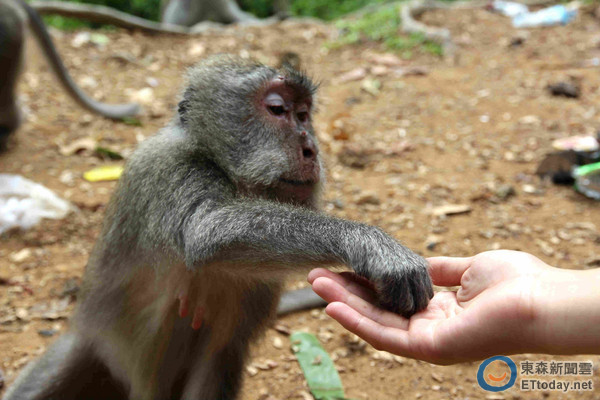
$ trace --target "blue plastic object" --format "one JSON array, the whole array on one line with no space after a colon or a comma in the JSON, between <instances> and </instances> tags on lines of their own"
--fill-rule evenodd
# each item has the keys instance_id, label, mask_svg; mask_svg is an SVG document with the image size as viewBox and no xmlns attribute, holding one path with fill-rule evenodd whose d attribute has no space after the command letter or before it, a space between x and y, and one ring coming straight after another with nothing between
<instances>
[{"instance_id":1,"label":"blue plastic object","mask_svg":"<svg viewBox=\"0 0 600 400\"><path fill-rule=\"evenodd\" d=\"M545 8L535 12L523 13L516 15L512 20L513 26L517 28L537 27L559 25L565 25L574 19L577 15L577 9L570 9L563 5L556 5L551 7Z\"/></svg>"}]
</instances>

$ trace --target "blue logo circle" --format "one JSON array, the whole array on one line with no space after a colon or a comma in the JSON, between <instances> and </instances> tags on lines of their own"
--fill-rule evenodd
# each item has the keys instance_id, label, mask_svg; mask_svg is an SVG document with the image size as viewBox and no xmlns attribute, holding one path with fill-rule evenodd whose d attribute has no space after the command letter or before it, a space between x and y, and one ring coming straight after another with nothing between
<instances>
[{"instance_id":1,"label":"blue logo circle","mask_svg":"<svg viewBox=\"0 0 600 400\"><path fill-rule=\"evenodd\" d=\"M478 369L477 376L477 380L480 387L486 391L497 392L503 391L508 389L514 385L516 381L517 375L517 369L516 365L513 360L506 356L494 356L483 361L480 365ZM509 382L502 386L493 386L487 383L484 378L484 372L486 367L494 361L502 361L507 364L510 370L510 375Z\"/></svg>"}]
</instances>

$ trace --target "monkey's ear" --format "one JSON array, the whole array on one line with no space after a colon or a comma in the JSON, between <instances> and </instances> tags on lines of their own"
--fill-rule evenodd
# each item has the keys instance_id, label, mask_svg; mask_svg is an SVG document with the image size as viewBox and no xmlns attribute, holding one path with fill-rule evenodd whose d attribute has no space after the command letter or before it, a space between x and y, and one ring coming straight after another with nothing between
<instances>
[{"instance_id":1,"label":"monkey's ear","mask_svg":"<svg viewBox=\"0 0 600 400\"><path fill-rule=\"evenodd\" d=\"M183 100L179 102L178 107L178 112L181 123L184 127L187 123L187 114L189 107L189 102L188 100L184 98Z\"/></svg>"}]
</instances>

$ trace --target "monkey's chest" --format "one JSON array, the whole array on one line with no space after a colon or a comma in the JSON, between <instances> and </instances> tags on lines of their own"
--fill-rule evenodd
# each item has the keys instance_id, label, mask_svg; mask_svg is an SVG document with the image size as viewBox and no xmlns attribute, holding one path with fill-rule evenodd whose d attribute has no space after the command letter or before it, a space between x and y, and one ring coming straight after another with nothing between
<instances>
[{"instance_id":1,"label":"monkey's chest","mask_svg":"<svg viewBox=\"0 0 600 400\"><path fill-rule=\"evenodd\" d=\"M218 268L212 266L194 274L184 269L164 280L157 274L155 284L163 290L160 303L153 307L162 321L161 326L172 326L174 330L187 329L207 337L206 346L212 351L219 351L235 337L253 339L274 315L280 289L279 284L250 279L240 279L227 273L220 272Z\"/></svg>"}]
</instances>

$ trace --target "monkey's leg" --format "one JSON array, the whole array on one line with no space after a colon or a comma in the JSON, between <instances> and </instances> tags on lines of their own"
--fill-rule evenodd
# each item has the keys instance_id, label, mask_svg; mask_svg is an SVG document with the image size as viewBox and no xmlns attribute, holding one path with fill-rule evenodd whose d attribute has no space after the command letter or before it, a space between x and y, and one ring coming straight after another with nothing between
<instances>
[{"instance_id":1,"label":"monkey's leg","mask_svg":"<svg viewBox=\"0 0 600 400\"><path fill-rule=\"evenodd\" d=\"M229 345L223 350L214 354L208 358L205 356L201 357L197 357L194 365L189 375L182 399L191 400L202 400L206 399L223 400L230 400L235 399L240 389L243 369L245 349L238 343L234 343Z\"/></svg>"},{"instance_id":2,"label":"monkey's leg","mask_svg":"<svg viewBox=\"0 0 600 400\"><path fill-rule=\"evenodd\" d=\"M89 349L75 334L67 333L59 338L46 352L40 359L29 364L23 371L5 395L4 400L46 400L50 399L65 400L126 400L127 396L122 386L112 377L107 369L93 357Z\"/></svg>"},{"instance_id":3,"label":"monkey's leg","mask_svg":"<svg viewBox=\"0 0 600 400\"><path fill-rule=\"evenodd\" d=\"M219 347L214 347L212 339L204 342L196 355L184 389L182 399L199 400L209 399L224 400L231 400L236 399L241 385L244 362L248 352L249 343L261 333L274 314L279 287L263 283L258 283L242 298L238 312L224 308L221 312L231 313L228 318L237 322L237 326L227 343ZM218 320L211 326L206 325L212 335L222 336L228 329Z\"/></svg>"}]
</instances>

